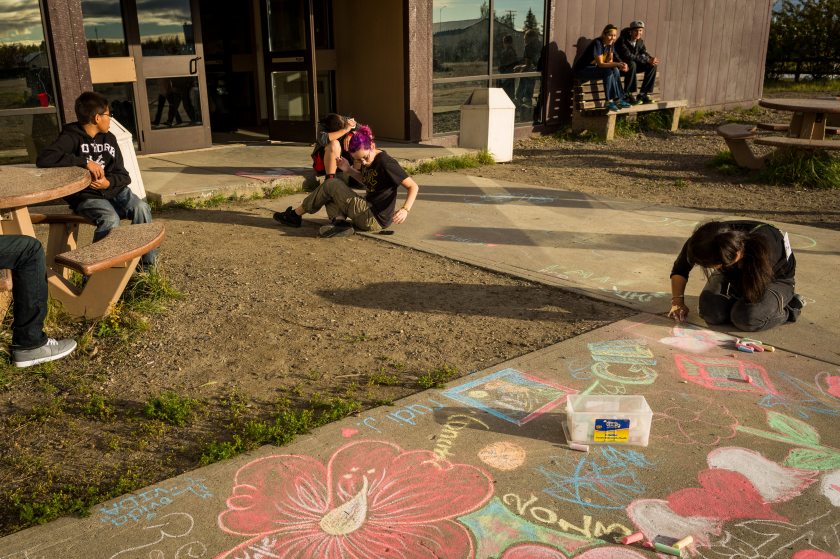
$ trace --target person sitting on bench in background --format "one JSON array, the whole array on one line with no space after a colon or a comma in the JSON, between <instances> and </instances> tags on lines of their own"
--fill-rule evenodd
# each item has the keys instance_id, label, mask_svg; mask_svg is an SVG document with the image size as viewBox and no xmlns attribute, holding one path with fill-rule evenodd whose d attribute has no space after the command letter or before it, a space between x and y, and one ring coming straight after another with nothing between
<instances>
[{"instance_id":1,"label":"person sitting on bench in background","mask_svg":"<svg viewBox=\"0 0 840 559\"><path fill-rule=\"evenodd\" d=\"M331 224L321 228L319 235L323 237L344 236L352 235L355 227L363 231L378 231L391 225L405 222L418 194L419 186L390 155L376 147L371 130L367 125L358 126L347 146L354 164L342 157L336 160L337 167L365 186L366 194L364 198L355 193L347 184L336 178L328 178L304 199L298 208L289 207L283 212L275 212L273 218L282 224L293 227L301 227L303 213L315 213L325 206ZM400 209L395 211L396 199L399 185L409 190L406 200Z\"/></svg>"},{"instance_id":2,"label":"person sitting on bench in background","mask_svg":"<svg viewBox=\"0 0 840 559\"><path fill-rule=\"evenodd\" d=\"M13 321L12 326L12 360L17 367L27 367L63 358L73 352L77 344L73 339L49 339L42 329L48 308L48 293L45 257L41 243L36 238L20 235L0 235L0 268L10 269L12 274Z\"/></svg>"},{"instance_id":3,"label":"person sitting on bench in background","mask_svg":"<svg viewBox=\"0 0 840 559\"><path fill-rule=\"evenodd\" d=\"M627 64L627 70L622 72L625 76L623 90L627 101L632 104L654 103L650 96L654 87L659 59L648 53L642 36L645 30L645 23L640 20L634 20L622 31L615 48L621 60ZM639 96L636 96L637 86L637 72L645 72Z\"/></svg>"},{"instance_id":4,"label":"person sitting on bench in background","mask_svg":"<svg viewBox=\"0 0 840 559\"><path fill-rule=\"evenodd\" d=\"M772 225L752 220L712 221L698 227L685 243L672 268L671 275L672 304L668 315L679 322L684 321L688 313L684 298L689 272L697 264L707 271L707 282L699 298L699 316L711 325L732 323L738 330L750 332L765 330L784 323L796 321L804 305L803 298L794 292L796 263L787 235Z\"/></svg>"},{"instance_id":5,"label":"person sitting on bench in background","mask_svg":"<svg viewBox=\"0 0 840 559\"><path fill-rule=\"evenodd\" d=\"M83 92L75 102L75 111L78 121L66 125L55 142L44 149L39 155L36 162L37 167L63 167L76 166L89 169L92 181L86 189L65 198L73 211L93 222L96 226L93 241L99 241L120 224L120 219L131 219L133 224L150 223L152 219L150 206L134 194L128 186L132 180L124 166L121 152L116 137L110 131L110 112L107 99L97 92ZM142 255L138 269L147 270L155 265L157 249Z\"/></svg>"},{"instance_id":6,"label":"person sitting on bench in background","mask_svg":"<svg viewBox=\"0 0 840 559\"><path fill-rule=\"evenodd\" d=\"M605 98L605 107L609 113L632 106L624 100L623 90L620 85L620 71L627 71L627 66L616 54L614 46L618 33L617 26L610 24L603 29L601 36L591 41L580 57L576 60L572 69L574 76L580 80L602 79Z\"/></svg>"}]
</instances>

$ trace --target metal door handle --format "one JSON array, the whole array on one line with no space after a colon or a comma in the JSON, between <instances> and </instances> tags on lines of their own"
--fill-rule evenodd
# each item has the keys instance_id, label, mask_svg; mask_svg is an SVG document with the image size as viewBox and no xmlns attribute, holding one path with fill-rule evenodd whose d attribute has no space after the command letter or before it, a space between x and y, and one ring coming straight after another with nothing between
<instances>
[{"instance_id":1,"label":"metal door handle","mask_svg":"<svg viewBox=\"0 0 840 559\"><path fill-rule=\"evenodd\" d=\"M190 75L194 75L198 73L198 61L203 57L196 57L189 60L189 73Z\"/></svg>"}]
</instances>

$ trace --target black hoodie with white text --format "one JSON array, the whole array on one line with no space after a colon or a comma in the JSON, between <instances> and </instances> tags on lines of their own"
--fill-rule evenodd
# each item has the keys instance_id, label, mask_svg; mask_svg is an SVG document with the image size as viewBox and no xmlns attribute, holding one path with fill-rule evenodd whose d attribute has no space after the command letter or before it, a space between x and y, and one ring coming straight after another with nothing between
<instances>
[{"instance_id":1,"label":"black hoodie with white text","mask_svg":"<svg viewBox=\"0 0 840 559\"><path fill-rule=\"evenodd\" d=\"M83 190L64 198L73 209L82 199L99 198L111 200L130 184L131 179L123 164L123 159L116 138L112 132L98 133L92 139L77 121L66 125L56 140L39 154L36 163L37 167L63 167L76 166L85 168L88 160L92 160L102 166L110 185L107 189L96 189L89 186Z\"/></svg>"}]
</instances>

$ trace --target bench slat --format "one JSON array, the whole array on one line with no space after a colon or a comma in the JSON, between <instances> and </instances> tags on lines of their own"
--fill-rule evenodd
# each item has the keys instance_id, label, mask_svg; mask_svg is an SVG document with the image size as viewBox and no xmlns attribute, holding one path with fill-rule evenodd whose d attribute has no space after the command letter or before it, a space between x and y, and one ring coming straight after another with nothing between
<instances>
[{"instance_id":1,"label":"bench slat","mask_svg":"<svg viewBox=\"0 0 840 559\"><path fill-rule=\"evenodd\" d=\"M610 114L629 114L652 111L665 109L669 109L686 107L688 104L688 100L672 100L668 101L655 101L654 103L638 105L634 105L628 108L621 109L619 112ZM578 112L586 112L593 111L597 113L603 113L603 108L596 108L594 109L588 109Z\"/></svg>"},{"instance_id":2,"label":"bench slat","mask_svg":"<svg viewBox=\"0 0 840 559\"><path fill-rule=\"evenodd\" d=\"M756 127L750 124L732 123L728 123L717 127L716 132L721 136L728 139L750 139L756 137Z\"/></svg>"},{"instance_id":3,"label":"bench slat","mask_svg":"<svg viewBox=\"0 0 840 559\"><path fill-rule=\"evenodd\" d=\"M789 130L789 123L757 123L756 125L758 129L772 131L780 132Z\"/></svg>"},{"instance_id":4,"label":"bench slat","mask_svg":"<svg viewBox=\"0 0 840 559\"><path fill-rule=\"evenodd\" d=\"M35 213L30 215L33 224L47 224L64 223L87 224L94 225L94 223L81 215L73 214L45 214Z\"/></svg>"},{"instance_id":5,"label":"bench slat","mask_svg":"<svg viewBox=\"0 0 840 559\"><path fill-rule=\"evenodd\" d=\"M105 238L82 248L56 255L55 263L68 267L88 276L100 271L116 266L146 253L160 245L165 235L164 223L152 223L121 226L111 230Z\"/></svg>"},{"instance_id":6,"label":"bench slat","mask_svg":"<svg viewBox=\"0 0 840 559\"><path fill-rule=\"evenodd\" d=\"M840 141L834 140L816 140L796 138L786 137L774 137L759 137L754 140L755 144L783 147L796 147L808 149L817 149L840 150Z\"/></svg>"}]
</instances>

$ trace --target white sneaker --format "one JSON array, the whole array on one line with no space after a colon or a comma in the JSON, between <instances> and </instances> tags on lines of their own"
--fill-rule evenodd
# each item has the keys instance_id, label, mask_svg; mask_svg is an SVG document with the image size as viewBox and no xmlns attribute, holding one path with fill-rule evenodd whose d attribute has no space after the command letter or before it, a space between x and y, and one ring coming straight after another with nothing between
<instances>
[{"instance_id":1,"label":"white sneaker","mask_svg":"<svg viewBox=\"0 0 840 559\"><path fill-rule=\"evenodd\" d=\"M13 357L15 366L22 368L60 359L68 355L74 351L77 346L76 340L66 339L58 340L49 338L45 344L37 348L22 350L13 350Z\"/></svg>"}]
</instances>

